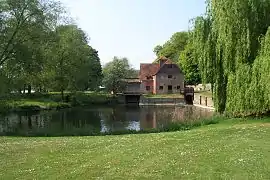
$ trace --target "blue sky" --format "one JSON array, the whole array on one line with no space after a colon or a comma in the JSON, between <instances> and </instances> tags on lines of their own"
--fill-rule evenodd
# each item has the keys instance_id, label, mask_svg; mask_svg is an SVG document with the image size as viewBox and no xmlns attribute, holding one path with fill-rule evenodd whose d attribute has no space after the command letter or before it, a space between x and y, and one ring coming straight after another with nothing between
<instances>
[{"instance_id":1,"label":"blue sky","mask_svg":"<svg viewBox=\"0 0 270 180\"><path fill-rule=\"evenodd\" d=\"M131 65L138 70L140 63L145 63L152 62L155 58L153 51L154 47L159 44L162 44L168 40L172 34L178 31L188 30L189 24L189 20L205 12L205 0L60 0L65 6L80 28L81 28L87 33L90 38L90 45L99 51L99 55L102 65L112 60L113 56L126 57L129 59Z\"/></svg>"}]
</instances>

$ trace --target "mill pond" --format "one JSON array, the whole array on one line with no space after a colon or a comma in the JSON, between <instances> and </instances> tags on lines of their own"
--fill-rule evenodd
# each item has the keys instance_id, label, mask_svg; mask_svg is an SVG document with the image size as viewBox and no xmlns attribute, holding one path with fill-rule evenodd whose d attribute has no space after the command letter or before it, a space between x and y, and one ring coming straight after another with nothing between
<instances>
[{"instance_id":1,"label":"mill pond","mask_svg":"<svg viewBox=\"0 0 270 180\"><path fill-rule=\"evenodd\" d=\"M136 107L138 108L131 107L117 106L115 107L97 107L95 108L85 107L66 109L58 111L47 111L33 112L29 111L27 112L13 113L0 116L0 135L9 136L7 135L18 136L57 136L80 135L90 135L94 132L103 133L119 131L126 131L131 130L136 131L152 129L160 129L174 122L179 122L200 121L200 119L211 117L214 112L208 109L205 109L193 106L187 106L155 107L151 106L147 107Z\"/></svg>"}]
</instances>

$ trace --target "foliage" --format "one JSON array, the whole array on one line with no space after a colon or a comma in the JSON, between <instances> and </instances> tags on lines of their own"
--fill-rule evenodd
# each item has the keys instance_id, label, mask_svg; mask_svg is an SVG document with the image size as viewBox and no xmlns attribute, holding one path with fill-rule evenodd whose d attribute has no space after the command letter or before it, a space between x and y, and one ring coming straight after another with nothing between
<instances>
[{"instance_id":1,"label":"foliage","mask_svg":"<svg viewBox=\"0 0 270 180\"><path fill-rule=\"evenodd\" d=\"M38 179L49 179L56 177L67 179L90 179L94 176L104 179L117 179L120 177L126 180L133 176L133 179L247 179L269 179L269 174L270 156L269 149L270 129L269 124L258 119L251 121L232 119L227 122L198 128L189 131L151 134L139 134L115 136L77 137L34 137L30 138L24 137L0 137L0 167L0 179L30 179L34 176ZM72 169L73 173L69 173Z\"/></svg>"},{"instance_id":2,"label":"foliage","mask_svg":"<svg viewBox=\"0 0 270 180\"><path fill-rule=\"evenodd\" d=\"M123 80L126 78L134 78L134 76L137 72L133 69L130 66L127 58L122 58L114 57L112 61L106 64L103 69L103 76L104 74L103 84L109 92L110 91L111 91L115 93L121 92L125 89L126 85L126 84Z\"/></svg>"},{"instance_id":3,"label":"foliage","mask_svg":"<svg viewBox=\"0 0 270 180\"><path fill-rule=\"evenodd\" d=\"M270 27L262 43L262 47L259 54L255 60L252 67L248 65L243 65L237 69L235 74L229 76L228 87L228 101L226 105L226 110L236 115L240 115L261 114L266 113L270 111L269 106L270 108L270 88L269 84L270 72L269 74L270 66L270 56L269 52L270 44Z\"/></svg>"},{"instance_id":4,"label":"foliage","mask_svg":"<svg viewBox=\"0 0 270 180\"><path fill-rule=\"evenodd\" d=\"M84 32L75 25L66 25L57 27L54 35L56 40L51 47L48 54L50 60L47 62L48 66L48 72L47 76L52 78L51 85L54 90L58 90L62 92L65 90L70 90L74 91L91 89L92 90L100 85L101 77L101 67L99 58L96 50L91 47L87 44L87 38Z\"/></svg>"},{"instance_id":5,"label":"foliage","mask_svg":"<svg viewBox=\"0 0 270 180\"><path fill-rule=\"evenodd\" d=\"M177 32L172 35L172 36L163 46L159 45L158 45L154 48L154 52L158 58L163 56L170 59L174 62L178 64L181 68L185 75L185 80L187 84L197 84L201 82L200 72L199 69L197 59L195 58L195 54L193 44L192 38L193 38L192 32Z\"/></svg>"},{"instance_id":6,"label":"foliage","mask_svg":"<svg viewBox=\"0 0 270 180\"><path fill-rule=\"evenodd\" d=\"M175 32L177 33L173 34L171 38L163 45L158 45L154 48L154 52L155 52L157 57L159 57L163 56L170 59L176 63L178 61L181 51L183 51L188 41L188 32Z\"/></svg>"},{"instance_id":7,"label":"foliage","mask_svg":"<svg viewBox=\"0 0 270 180\"><path fill-rule=\"evenodd\" d=\"M196 52L196 58L198 58L203 81L213 83L215 107L218 112L224 112L225 109L234 113L246 114L253 113L263 113L270 110L264 106L255 99L262 99L258 93L253 93L253 91L261 91L262 95L266 90L264 80L255 80L255 74L262 74L267 75L265 68L260 68L266 61L261 60L266 56L259 55L260 43L260 39L265 35L270 24L270 17L269 13L270 7L270 2L261 0L209 0L207 11L205 16L196 18L194 24L194 45ZM248 88L250 83L253 83L253 89ZM268 100L262 103L268 106Z\"/></svg>"},{"instance_id":8,"label":"foliage","mask_svg":"<svg viewBox=\"0 0 270 180\"><path fill-rule=\"evenodd\" d=\"M195 85L200 83L201 81L201 77L199 69L198 62L194 55L195 51L193 46L192 41L186 45L184 50L181 53L179 59L179 65L184 73L185 75L185 83L191 85Z\"/></svg>"},{"instance_id":9,"label":"foliage","mask_svg":"<svg viewBox=\"0 0 270 180\"><path fill-rule=\"evenodd\" d=\"M1 23L0 32L0 77L5 83L5 87L2 86L0 92L24 92L27 87L29 94L33 88L34 91L45 92L52 90L58 90L63 92L65 90L75 91L84 90L96 90L101 83L102 75L102 70L98 53L95 49L88 45L88 38L86 34L74 24L69 21L61 4L55 0L26 0L22 1L8 0L2 0L0 7L0 19Z\"/></svg>"}]
</instances>

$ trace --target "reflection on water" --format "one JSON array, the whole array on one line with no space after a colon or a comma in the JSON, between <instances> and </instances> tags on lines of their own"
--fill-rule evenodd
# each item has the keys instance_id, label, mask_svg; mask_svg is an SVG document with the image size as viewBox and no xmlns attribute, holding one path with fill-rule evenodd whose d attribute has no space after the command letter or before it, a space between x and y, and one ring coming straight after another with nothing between
<instances>
[{"instance_id":1,"label":"reflection on water","mask_svg":"<svg viewBox=\"0 0 270 180\"><path fill-rule=\"evenodd\" d=\"M74 108L65 110L57 111L30 112L16 113L5 116L0 116L0 135L45 135L55 136L60 135L89 135L95 132L106 132L128 130L142 130L156 128L160 128L166 126L168 123L180 121L192 121L197 120L200 118L209 117L213 115L213 111L192 106L180 107L143 107L139 108L131 107L120 107L78 108Z\"/></svg>"}]
</instances>

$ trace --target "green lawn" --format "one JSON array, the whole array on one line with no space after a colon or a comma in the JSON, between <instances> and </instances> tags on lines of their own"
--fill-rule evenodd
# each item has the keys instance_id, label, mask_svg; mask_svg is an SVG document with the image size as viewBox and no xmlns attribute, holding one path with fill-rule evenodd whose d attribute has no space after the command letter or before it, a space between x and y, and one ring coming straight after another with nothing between
<instances>
[{"instance_id":1,"label":"green lawn","mask_svg":"<svg viewBox=\"0 0 270 180\"><path fill-rule=\"evenodd\" d=\"M182 98L185 97L181 94L146 94L145 97L148 98Z\"/></svg>"},{"instance_id":2,"label":"green lawn","mask_svg":"<svg viewBox=\"0 0 270 180\"><path fill-rule=\"evenodd\" d=\"M211 91L203 91L201 92L196 92L195 94L199 96L202 95L200 96L205 96L209 98L212 98L213 95Z\"/></svg>"},{"instance_id":3,"label":"green lawn","mask_svg":"<svg viewBox=\"0 0 270 180\"><path fill-rule=\"evenodd\" d=\"M0 137L0 179L114 179L221 179L235 179L239 180L244 179L269 179L270 175L270 120L265 121L251 121L241 122L237 120L224 122L219 124L206 126L188 131L153 134L145 134L114 136L80 137L66 137L48 138L40 137L34 138L12 137Z\"/></svg>"},{"instance_id":4,"label":"green lawn","mask_svg":"<svg viewBox=\"0 0 270 180\"><path fill-rule=\"evenodd\" d=\"M66 101L66 97L69 96L68 102L64 102L62 101L61 94L58 92L51 92L53 93L37 94L30 94L32 95L24 94L12 94L8 96L4 97L0 97L0 113L3 112L13 111L30 110L42 110L51 109L66 108L74 106L93 105L105 104L106 105L110 103L115 101L114 97L111 95L106 93L90 92L77 92L76 94L72 94L68 92L65 93L65 101Z\"/></svg>"}]
</instances>

